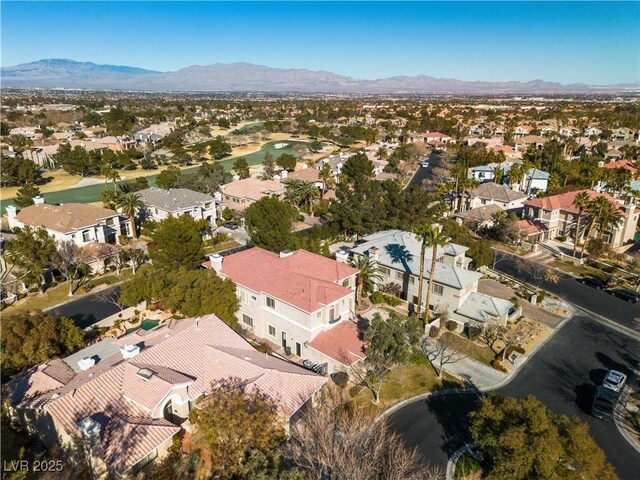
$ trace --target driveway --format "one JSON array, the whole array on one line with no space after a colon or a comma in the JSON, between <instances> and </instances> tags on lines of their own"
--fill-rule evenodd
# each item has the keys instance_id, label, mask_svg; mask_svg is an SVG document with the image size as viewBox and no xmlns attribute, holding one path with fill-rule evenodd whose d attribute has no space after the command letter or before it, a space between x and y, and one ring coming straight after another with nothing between
<instances>
[{"instance_id":1,"label":"driveway","mask_svg":"<svg viewBox=\"0 0 640 480\"><path fill-rule=\"evenodd\" d=\"M636 480L640 471L640 455L620 434L613 422L598 420L588 414L596 385L601 381L606 370L613 368L629 373L640 358L640 342L601 324L585 315L575 315L548 343L546 343L508 385L498 390L499 394L522 398L531 393L555 413L576 416L589 424L591 434L615 468L621 480ZM389 417L391 425L398 431L409 446L418 448L424 459L444 468L449 455L469 440L467 414L477 406L478 396L474 393L436 397L409 404Z\"/></svg>"},{"instance_id":2,"label":"driveway","mask_svg":"<svg viewBox=\"0 0 640 480\"><path fill-rule=\"evenodd\" d=\"M101 299L102 292L97 293L91 293L57 307L53 307L44 311L48 312L52 312L57 316L64 316L70 318L75 322L77 326L84 329L120 311L120 308L114 304ZM119 286L108 287L105 291L110 291L119 292Z\"/></svg>"}]
</instances>

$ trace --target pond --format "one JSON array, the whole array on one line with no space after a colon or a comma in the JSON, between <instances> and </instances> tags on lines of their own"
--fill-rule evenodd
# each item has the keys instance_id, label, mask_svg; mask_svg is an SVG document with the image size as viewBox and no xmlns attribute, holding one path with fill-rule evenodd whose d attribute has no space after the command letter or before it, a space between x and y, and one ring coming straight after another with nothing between
<instances>
[{"instance_id":1,"label":"pond","mask_svg":"<svg viewBox=\"0 0 640 480\"><path fill-rule=\"evenodd\" d=\"M100 202L102 193L105 187L103 182L98 184L46 193L42 195L47 203L51 204L68 203L87 203ZM246 155L242 155L250 166L259 164L263 162L268 151L275 158L284 153L296 154L294 145L304 145L308 142L288 140L286 142L280 141L274 141L265 143L259 151ZM234 156L219 161L227 171L230 171L235 160L241 156ZM5 207L13 204L12 199L8 199L0 201L0 212L5 213ZM155 186L155 181L158 174L146 176L150 186ZM200 168L197 166L181 170L186 174L196 172ZM286 143L287 145L282 148L275 148L275 144ZM135 176L135 171L131 173Z\"/></svg>"}]
</instances>

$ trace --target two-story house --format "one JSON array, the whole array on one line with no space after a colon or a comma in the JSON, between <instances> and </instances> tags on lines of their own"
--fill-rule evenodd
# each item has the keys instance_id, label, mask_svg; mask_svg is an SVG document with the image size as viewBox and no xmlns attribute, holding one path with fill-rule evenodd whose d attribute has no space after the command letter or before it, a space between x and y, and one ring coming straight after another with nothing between
<instances>
[{"instance_id":1,"label":"two-story house","mask_svg":"<svg viewBox=\"0 0 640 480\"><path fill-rule=\"evenodd\" d=\"M497 205L502 209L506 211L515 211L520 210L524 207L524 202L528 197L526 193L513 190L506 185L502 185L492 182L487 182L465 192L462 210L468 210L488 205Z\"/></svg>"},{"instance_id":2,"label":"two-story house","mask_svg":"<svg viewBox=\"0 0 640 480\"><path fill-rule=\"evenodd\" d=\"M10 229L28 226L35 228L42 227L59 242L70 241L81 247L94 242L115 244L119 242L119 235L131 236L131 221L116 211L88 204L72 203L61 205L53 205L44 203L44 197L34 197L35 204L26 207L18 211L16 207L12 205L6 207Z\"/></svg>"},{"instance_id":3,"label":"two-story house","mask_svg":"<svg viewBox=\"0 0 640 480\"><path fill-rule=\"evenodd\" d=\"M484 323L490 318L505 322L515 317L519 311L510 303L478 292L478 283L482 275L468 268L472 260L464 254L469 248L454 243L450 243L436 251L436 263L435 272L431 272L433 249L427 248L425 258L423 277L423 298L419 301L418 294L419 286L421 241L414 233L398 230L387 230L363 237L363 242L350 250L353 256L367 256L377 262L377 270L381 277L380 286L395 284L400 286L400 297L415 306L420 302L425 305L429 278L433 273L432 293L430 297L430 308L448 310L450 318L462 325L469 323ZM481 305L487 305L486 309Z\"/></svg>"},{"instance_id":4,"label":"two-story house","mask_svg":"<svg viewBox=\"0 0 640 480\"><path fill-rule=\"evenodd\" d=\"M136 192L146 206L147 214L156 221L160 221L170 216L176 217L185 214L191 215L195 220L208 220L215 228L216 212L216 203L213 196L183 188L164 189L153 187Z\"/></svg>"},{"instance_id":5,"label":"two-story house","mask_svg":"<svg viewBox=\"0 0 640 480\"><path fill-rule=\"evenodd\" d=\"M524 218L545 226L544 229L531 233L535 240L542 241L562 236L575 237L575 233L578 210L574 204L575 198L579 191L574 191L548 197L532 199L525 201ZM607 198L615 207L622 219L618 226L611 227L604 232L602 237L604 241L614 248L620 247L634 238L639 218L639 213L634 204L626 204L622 201L606 194L590 190L585 190L592 200L600 196Z\"/></svg>"},{"instance_id":6,"label":"two-story house","mask_svg":"<svg viewBox=\"0 0 640 480\"><path fill-rule=\"evenodd\" d=\"M221 187L223 201L225 205L233 210L239 211L243 211L257 201L266 196L273 196L280 197L284 195L286 188L286 184L278 179L270 180L264 180L256 178L245 178L247 179L235 180Z\"/></svg>"},{"instance_id":7,"label":"two-story house","mask_svg":"<svg viewBox=\"0 0 640 480\"><path fill-rule=\"evenodd\" d=\"M268 340L285 351L320 364L327 364L327 372L351 365L356 359L364 358L362 338L355 322L355 297L357 269L331 259L303 250L277 254L255 247L228 256L212 255L203 266L212 268L223 278L229 278L236 284L240 307L237 313L238 321L244 328L257 337ZM323 333L321 345L312 345L315 338ZM324 349L323 345L331 345L331 350Z\"/></svg>"}]
</instances>

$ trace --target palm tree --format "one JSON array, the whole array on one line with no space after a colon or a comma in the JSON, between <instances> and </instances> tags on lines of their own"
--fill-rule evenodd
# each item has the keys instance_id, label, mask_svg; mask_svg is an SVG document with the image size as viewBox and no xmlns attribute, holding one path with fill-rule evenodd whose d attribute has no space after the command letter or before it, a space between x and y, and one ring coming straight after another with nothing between
<instances>
[{"instance_id":1,"label":"palm tree","mask_svg":"<svg viewBox=\"0 0 640 480\"><path fill-rule=\"evenodd\" d=\"M578 242L581 236L580 231L582 215L589 205L590 201L590 196L586 191L582 191L577 193L575 197L572 205L578 209L578 214L576 222L576 227L573 250L572 256L575 257L576 255Z\"/></svg>"},{"instance_id":2,"label":"palm tree","mask_svg":"<svg viewBox=\"0 0 640 480\"><path fill-rule=\"evenodd\" d=\"M509 182L511 187L515 184L521 184L525 174L523 164L519 163L514 163L509 170Z\"/></svg>"},{"instance_id":3,"label":"palm tree","mask_svg":"<svg viewBox=\"0 0 640 480\"><path fill-rule=\"evenodd\" d=\"M619 225L622 221L622 217L617 211L615 207L605 196L601 195L590 201L587 209L590 214L589 223L585 235L585 241L583 244L580 258L583 258L586 242L589 238L594 226L598 231L598 238L601 239L607 229Z\"/></svg>"},{"instance_id":4,"label":"palm tree","mask_svg":"<svg viewBox=\"0 0 640 480\"><path fill-rule=\"evenodd\" d=\"M416 314L420 319L422 303L422 297L424 278L424 266L427 246L432 249L431 265L426 300L426 309L428 318L428 312L435 271L437 256L437 250L438 246L443 246L449 243L450 239L444 236L441 225L437 224L427 225L423 224L418 226L414 229L414 233L421 242L420 267L419 276L418 299L418 304L416 308Z\"/></svg>"},{"instance_id":5,"label":"palm tree","mask_svg":"<svg viewBox=\"0 0 640 480\"><path fill-rule=\"evenodd\" d=\"M136 216L139 211L143 209L145 205L140 196L140 195L134 192L119 194L117 204L123 214L131 218L132 226L132 234L133 238L137 238Z\"/></svg>"},{"instance_id":6,"label":"palm tree","mask_svg":"<svg viewBox=\"0 0 640 480\"><path fill-rule=\"evenodd\" d=\"M494 177L494 182L501 185L504 178L504 170L500 167L498 166L494 168L492 172Z\"/></svg>"},{"instance_id":7,"label":"palm tree","mask_svg":"<svg viewBox=\"0 0 640 480\"><path fill-rule=\"evenodd\" d=\"M382 275L378 272L378 262L371 257L359 255L351 260L350 265L359 270L357 277L356 301L357 305L361 304L362 297L365 292L372 292L377 284L383 279Z\"/></svg>"}]
</instances>

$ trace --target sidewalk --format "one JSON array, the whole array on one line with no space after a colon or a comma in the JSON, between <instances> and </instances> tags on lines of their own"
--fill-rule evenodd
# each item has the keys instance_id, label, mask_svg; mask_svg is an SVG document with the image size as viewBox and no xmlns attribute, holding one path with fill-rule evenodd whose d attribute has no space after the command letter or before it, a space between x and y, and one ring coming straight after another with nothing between
<instances>
[{"instance_id":1,"label":"sidewalk","mask_svg":"<svg viewBox=\"0 0 640 480\"><path fill-rule=\"evenodd\" d=\"M499 385L507 378L507 374L503 373L476 360L469 357L462 357L453 363L445 364L443 368L445 372L472 384L476 388L481 391L494 389L495 385ZM426 350L430 346L438 344L437 340L428 338L423 345L423 353L439 371L440 365L440 355L429 355Z\"/></svg>"}]
</instances>

